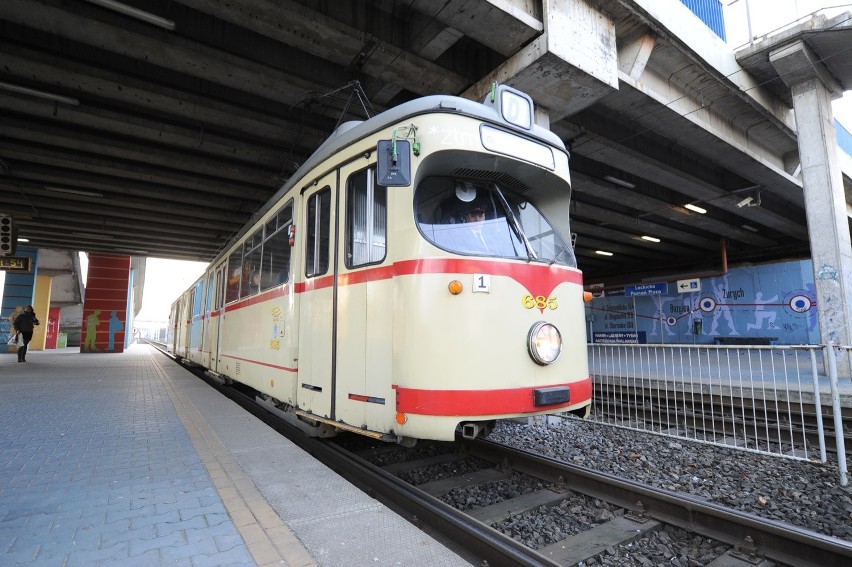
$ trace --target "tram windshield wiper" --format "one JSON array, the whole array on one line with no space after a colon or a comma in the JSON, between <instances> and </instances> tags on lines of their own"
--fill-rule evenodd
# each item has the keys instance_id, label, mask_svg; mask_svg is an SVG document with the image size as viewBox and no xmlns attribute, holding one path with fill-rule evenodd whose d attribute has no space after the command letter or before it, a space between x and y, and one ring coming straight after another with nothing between
<instances>
[{"instance_id":1,"label":"tram windshield wiper","mask_svg":"<svg viewBox=\"0 0 852 567\"><path fill-rule=\"evenodd\" d=\"M538 260L538 257L534 250L512 208L508 202L498 184L494 183L494 188L505 210L507 217L510 221L510 225L518 238L523 242L527 252L528 261Z\"/></svg>"}]
</instances>

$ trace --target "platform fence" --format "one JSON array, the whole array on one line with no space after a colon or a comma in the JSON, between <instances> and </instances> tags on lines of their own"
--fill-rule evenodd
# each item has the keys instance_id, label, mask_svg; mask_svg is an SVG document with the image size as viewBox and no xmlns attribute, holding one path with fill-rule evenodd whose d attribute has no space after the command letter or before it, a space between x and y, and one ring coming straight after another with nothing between
<instances>
[{"instance_id":1,"label":"platform fence","mask_svg":"<svg viewBox=\"0 0 852 567\"><path fill-rule=\"evenodd\" d=\"M843 432L843 405L848 415L852 406L850 378L837 375L838 356L852 362L852 347L829 345L771 346L660 345L647 344L589 344L589 363L595 390L591 420L658 434L773 455L826 462L828 443L836 451L841 485L848 485L844 435L834 435L835 431ZM830 417L827 425L824 421L824 413Z\"/></svg>"}]
</instances>

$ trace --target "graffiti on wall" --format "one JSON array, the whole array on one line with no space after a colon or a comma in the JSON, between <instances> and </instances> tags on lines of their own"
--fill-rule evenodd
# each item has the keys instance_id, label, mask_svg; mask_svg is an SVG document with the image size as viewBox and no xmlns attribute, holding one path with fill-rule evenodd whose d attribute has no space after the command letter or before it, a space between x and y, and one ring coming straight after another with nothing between
<instances>
[{"instance_id":1,"label":"graffiti on wall","mask_svg":"<svg viewBox=\"0 0 852 567\"><path fill-rule=\"evenodd\" d=\"M638 342L681 344L710 344L718 337L749 337L773 339L779 344L815 344L820 341L817 323L816 295L811 262L806 260L736 268L720 276L689 280L690 286L682 293L673 285L668 285L665 292L652 295L631 296L622 289L608 289L595 293L595 298L586 304L586 315L591 341L608 343L607 336L613 333L626 333Z\"/></svg>"}]
</instances>

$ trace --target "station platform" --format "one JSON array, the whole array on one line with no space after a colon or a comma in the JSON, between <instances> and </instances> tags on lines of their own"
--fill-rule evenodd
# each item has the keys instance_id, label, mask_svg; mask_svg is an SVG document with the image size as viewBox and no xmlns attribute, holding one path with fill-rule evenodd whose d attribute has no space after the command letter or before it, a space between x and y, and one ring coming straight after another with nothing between
<instances>
[{"instance_id":1,"label":"station platform","mask_svg":"<svg viewBox=\"0 0 852 567\"><path fill-rule=\"evenodd\" d=\"M176 565L181 566L306 566L471 565L467 561L343 479L179 365L147 345L133 345L123 354L80 355L78 348L29 352L26 363L18 363L13 353L0 354L0 566Z\"/></svg>"}]
</instances>

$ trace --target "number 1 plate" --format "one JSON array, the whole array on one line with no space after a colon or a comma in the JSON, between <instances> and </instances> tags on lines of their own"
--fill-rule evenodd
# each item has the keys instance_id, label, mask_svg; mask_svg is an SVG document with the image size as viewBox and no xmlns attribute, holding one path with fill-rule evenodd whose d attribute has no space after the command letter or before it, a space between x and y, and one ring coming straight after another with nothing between
<instances>
[{"instance_id":1,"label":"number 1 plate","mask_svg":"<svg viewBox=\"0 0 852 567\"><path fill-rule=\"evenodd\" d=\"M475 293L479 292L486 293L490 293L490 275L486 274L473 274L473 286L472 291Z\"/></svg>"}]
</instances>

